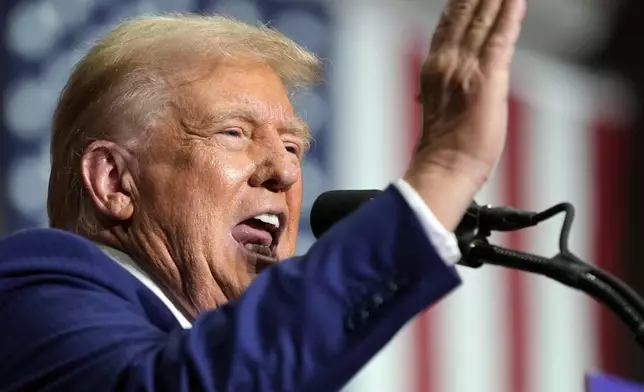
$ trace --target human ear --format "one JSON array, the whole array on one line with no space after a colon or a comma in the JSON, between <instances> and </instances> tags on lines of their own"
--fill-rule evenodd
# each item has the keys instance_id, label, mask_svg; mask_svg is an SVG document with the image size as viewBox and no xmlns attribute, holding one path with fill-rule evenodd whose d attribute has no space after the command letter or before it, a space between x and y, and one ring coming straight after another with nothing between
<instances>
[{"instance_id":1,"label":"human ear","mask_svg":"<svg viewBox=\"0 0 644 392\"><path fill-rule=\"evenodd\" d=\"M129 220L134 212L134 205L132 195L133 188L132 175L127 163L132 161L131 155L126 149L113 142L104 140L99 140L91 143L85 150L81 158L81 173L84 187L92 201L93 205L100 214L107 218L119 221Z\"/></svg>"}]
</instances>

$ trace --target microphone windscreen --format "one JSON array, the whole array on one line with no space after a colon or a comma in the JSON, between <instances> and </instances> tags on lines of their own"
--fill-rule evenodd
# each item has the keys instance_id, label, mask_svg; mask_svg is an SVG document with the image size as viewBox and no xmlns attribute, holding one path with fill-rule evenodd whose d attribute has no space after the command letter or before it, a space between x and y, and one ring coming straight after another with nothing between
<instances>
[{"instance_id":1,"label":"microphone windscreen","mask_svg":"<svg viewBox=\"0 0 644 392\"><path fill-rule=\"evenodd\" d=\"M313 233L316 238L320 238L324 233L336 223L357 209L366 202L372 199L383 191L378 190L336 190L326 192L319 196L314 203L312 207L310 219L311 228Z\"/></svg>"}]
</instances>

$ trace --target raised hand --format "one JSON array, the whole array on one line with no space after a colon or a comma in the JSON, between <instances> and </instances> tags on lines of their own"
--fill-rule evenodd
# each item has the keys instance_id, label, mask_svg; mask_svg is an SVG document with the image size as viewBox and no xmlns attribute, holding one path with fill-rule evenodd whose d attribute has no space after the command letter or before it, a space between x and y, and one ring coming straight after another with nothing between
<instances>
[{"instance_id":1,"label":"raised hand","mask_svg":"<svg viewBox=\"0 0 644 392\"><path fill-rule=\"evenodd\" d=\"M449 0L432 40L430 51L422 69L420 100L423 106L423 130L415 156L405 178L427 202L442 223L449 229L453 229L476 193L491 174L503 151L507 127L510 68L526 7L526 0Z\"/></svg>"}]
</instances>

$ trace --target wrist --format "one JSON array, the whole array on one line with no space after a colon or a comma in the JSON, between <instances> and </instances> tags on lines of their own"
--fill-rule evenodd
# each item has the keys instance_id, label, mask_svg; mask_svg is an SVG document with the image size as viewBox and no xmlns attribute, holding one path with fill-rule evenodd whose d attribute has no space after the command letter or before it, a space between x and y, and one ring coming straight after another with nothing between
<instances>
[{"instance_id":1,"label":"wrist","mask_svg":"<svg viewBox=\"0 0 644 392\"><path fill-rule=\"evenodd\" d=\"M446 229L452 232L456 229L467 209L470 205L476 194L487 180L490 173L485 171L481 165L455 153L444 152L440 154L433 154L432 160L426 159L422 162L414 162L405 175L404 178L424 200L438 220Z\"/></svg>"},{"instance_id":2,"label":"wrist","mask_svg":"<svg viewBox=\"0 0 644 392\"><path fill-rule=\"evenodd\" d=\"M459 177L472 183L474 187L478 190L486 183L494 169L495 164L487 162L456 150L443 148L439 149L438 148L432 151L423 151L416 154L408 170L408 174L422 176L422 173L430 173L434 176L442 175L448 177Z\"/></svg>"}]
</instances>

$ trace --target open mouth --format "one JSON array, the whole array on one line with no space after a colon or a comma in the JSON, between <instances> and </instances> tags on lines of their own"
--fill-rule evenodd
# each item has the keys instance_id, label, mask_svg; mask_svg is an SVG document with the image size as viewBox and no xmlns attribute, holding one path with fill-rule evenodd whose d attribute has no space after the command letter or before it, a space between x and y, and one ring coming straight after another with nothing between
<instances>
[{"instance_id":1,"label":"open mouth","mask_svg":"<svg viewBox=\"0 0 644 392\"><path fill-rule=\"evenodd\" d=\"M246 251L254 255L264 258L269 258L276 259L280 235L283 230L284 222L283 214L279 213L261 213L243 221L236 225L231 231L232 236L242 247Z\"/></svg>"}]
</instances>

